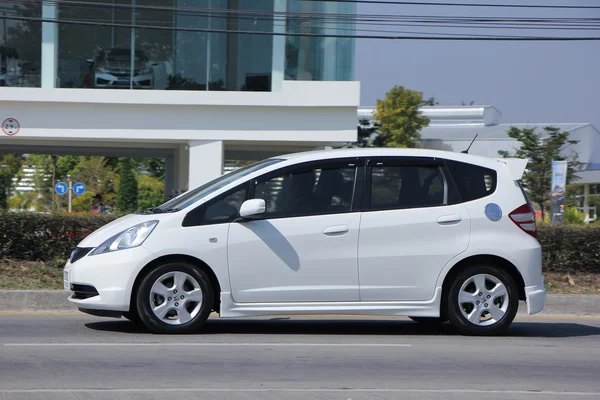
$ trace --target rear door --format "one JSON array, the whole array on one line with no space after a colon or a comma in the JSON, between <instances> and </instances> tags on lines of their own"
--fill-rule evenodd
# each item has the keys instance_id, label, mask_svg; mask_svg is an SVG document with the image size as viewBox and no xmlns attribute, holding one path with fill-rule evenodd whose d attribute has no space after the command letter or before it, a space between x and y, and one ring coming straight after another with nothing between
<instances>
[{"instance_id":1,"label":"rear door","mask_svg":"<svg viewBox=\"0 0 600 400\"><path fill-rule=\"evenodd\" d=\"M463 204L449 204L449 197L452 193L442 161L431 158L390 157L369 159L367 166L359 240L359 269L361 301L412 300L429 300L434 294L437 278L445 264L468 247L470 231L470 218Z\"/></svg>"}]
</instances>

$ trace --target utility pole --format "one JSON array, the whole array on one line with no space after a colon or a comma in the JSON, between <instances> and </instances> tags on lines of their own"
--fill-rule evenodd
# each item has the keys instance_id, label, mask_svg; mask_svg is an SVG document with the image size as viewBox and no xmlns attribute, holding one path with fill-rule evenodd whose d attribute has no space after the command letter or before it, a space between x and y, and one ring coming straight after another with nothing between
<instances>
[{"instance_id":1,"label":"utility pole","mask_svg":"<svg viewBox=\"0 0 600 400\"><path fill-rule=\"evenodd\" d=\"M52 188L54 188L56 184L56 170L57 156L53 155L51 156L52 168ZM52 190L52 213L56 212L56 194L54 190Z\"/></svg>"},{"instance_id":2,"label":"utility pole","mask_svg":"<svg viewBox=\"0 0 600 400\"><path fill-rule=\"evenodd\" d=\"M72 181L70 175L68 175L68 212L71 213L72 211Z\"/></svg>"}]
</instances>

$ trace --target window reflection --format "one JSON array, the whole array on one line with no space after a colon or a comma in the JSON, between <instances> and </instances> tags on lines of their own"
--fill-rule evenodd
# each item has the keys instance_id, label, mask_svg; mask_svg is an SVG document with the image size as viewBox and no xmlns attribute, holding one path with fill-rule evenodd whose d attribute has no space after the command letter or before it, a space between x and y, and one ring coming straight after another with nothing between
<instances>
[{"instance_id":1,"label":"window reflection","mask_svg":"<svg viewBox=\"0 0 600 400\"><path fill-rule=\"evenodd\" d=\"M5 2L0 4L0 86L17 87L40 87L41 83L41 21L22 21L10 19L16 17L41 18L41 3L22 2L24 4L14 4L14 2Z\"/></svg>"},{"instance_id":2,"label":"window reflection","mask_svg":"<svg viewBox=\"0 0 600 400\"><path fill-rule=\"evenodd\" d=\"M319 37L309 36L310 34L341 36L354 35L354 25L352 21L355 11L355 3L339 3L327 1L314 1L288 0L288 10L290 14L287 19L287 33L304 34L308 36L290 36L286 39L286 59L285 80L347 81L353 79L354 51L354 39L338 37ZM315 17L314 14L337 14L329 18L321 17Z\"/></svg>"},{"instance_id":3,"label":"window reflection","mask_svg":"<svg viewBox=\"0 0 600 400\"><path fill-rule=\"evenodd\" d=\"M238 0L136 0L133 9L131 0L114 0L113 5L98 7L96 0L85 0L78 8L59 3L59 15L61 19L66 19L134 25L134 29L110 26L61 25L59 36L59 87L112 88L170 90L232 90L271 91L272 49L272 35L241 34L193 31L187 29L202 29L224 31L273 32L273 0L242 1ZM152 29L148 27L162 27L166 29ZM239 14L230 10L240 10Z\"/></svg>"}]
</instances>

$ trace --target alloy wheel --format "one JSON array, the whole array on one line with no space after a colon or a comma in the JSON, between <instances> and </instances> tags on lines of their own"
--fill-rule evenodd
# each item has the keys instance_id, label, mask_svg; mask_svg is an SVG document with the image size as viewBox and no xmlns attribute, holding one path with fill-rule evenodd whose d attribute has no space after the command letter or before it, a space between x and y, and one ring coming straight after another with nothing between
<instances>
[{"instance_id":1,"label":"alloy wheel","mask_svg":"<svg viewBox=\"0 0 600 400\"><path fill-rule=\"evenodd\" d=\"M202 308L203 294L200 284L196 279L187 273L180 271L173 271L165 274L158 278L151 287L149 297L150 307L155 316L161 321L170 325L183 325L193 320L198 314Z\"/></svg>"},{"instance_id":2,"label":"alloy wheel","mask_svg":"<svg viewBox=\"0 0 600 400\"><path fill-rule=\"evenodd\" d=\"M467 279L462 285L458 293L458 305L463 316L472 324L479 326L490 326L495 324L502 320L506 314L509 306L510 297L506 286L501 280L494 276L489 274L477 274Z\"/></svg>"}]
</instances>

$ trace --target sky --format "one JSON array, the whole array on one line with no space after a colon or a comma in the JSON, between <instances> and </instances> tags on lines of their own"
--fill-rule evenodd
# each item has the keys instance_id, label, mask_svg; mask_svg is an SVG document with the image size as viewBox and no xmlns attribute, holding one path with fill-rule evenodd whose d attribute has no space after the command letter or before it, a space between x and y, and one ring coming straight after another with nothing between
<instances>
[{"instance_id":1,"label":"sky","mask_svg":"<svg viewBox=\"0 0 600 400\"><path fill-rule=\"evenodd\" d=\"M476 105L494 105L502 114L502 123L592 123L600 131L600 41L580 42L483 42L356 39L356 51L355 78L361 82L361 106L374 106L377 99L383 98L387 90L396 85L423 92L424 98L434 97L442 105L458 105L474 101ZM356 12L360 14L440 15L473 16L578 17L600 18L600 10L542 10L477 8L359 4ZM461 0L462 3L485 3L588 5L600 6L600 0ZM579 33L538 31L537 35L584 35ZM451 31L446 28L435 32L474 33L464 29ZM511 31L493 31L477 30L486 34L506 34ZM592 36L600 36L600 30L585 33ZM406 30L406 27L392 27L391 30ZM434 32L431 28L418 28L424 31ZM531 31L523 33L531 35Z\"/></svg>"}]
</instances>

